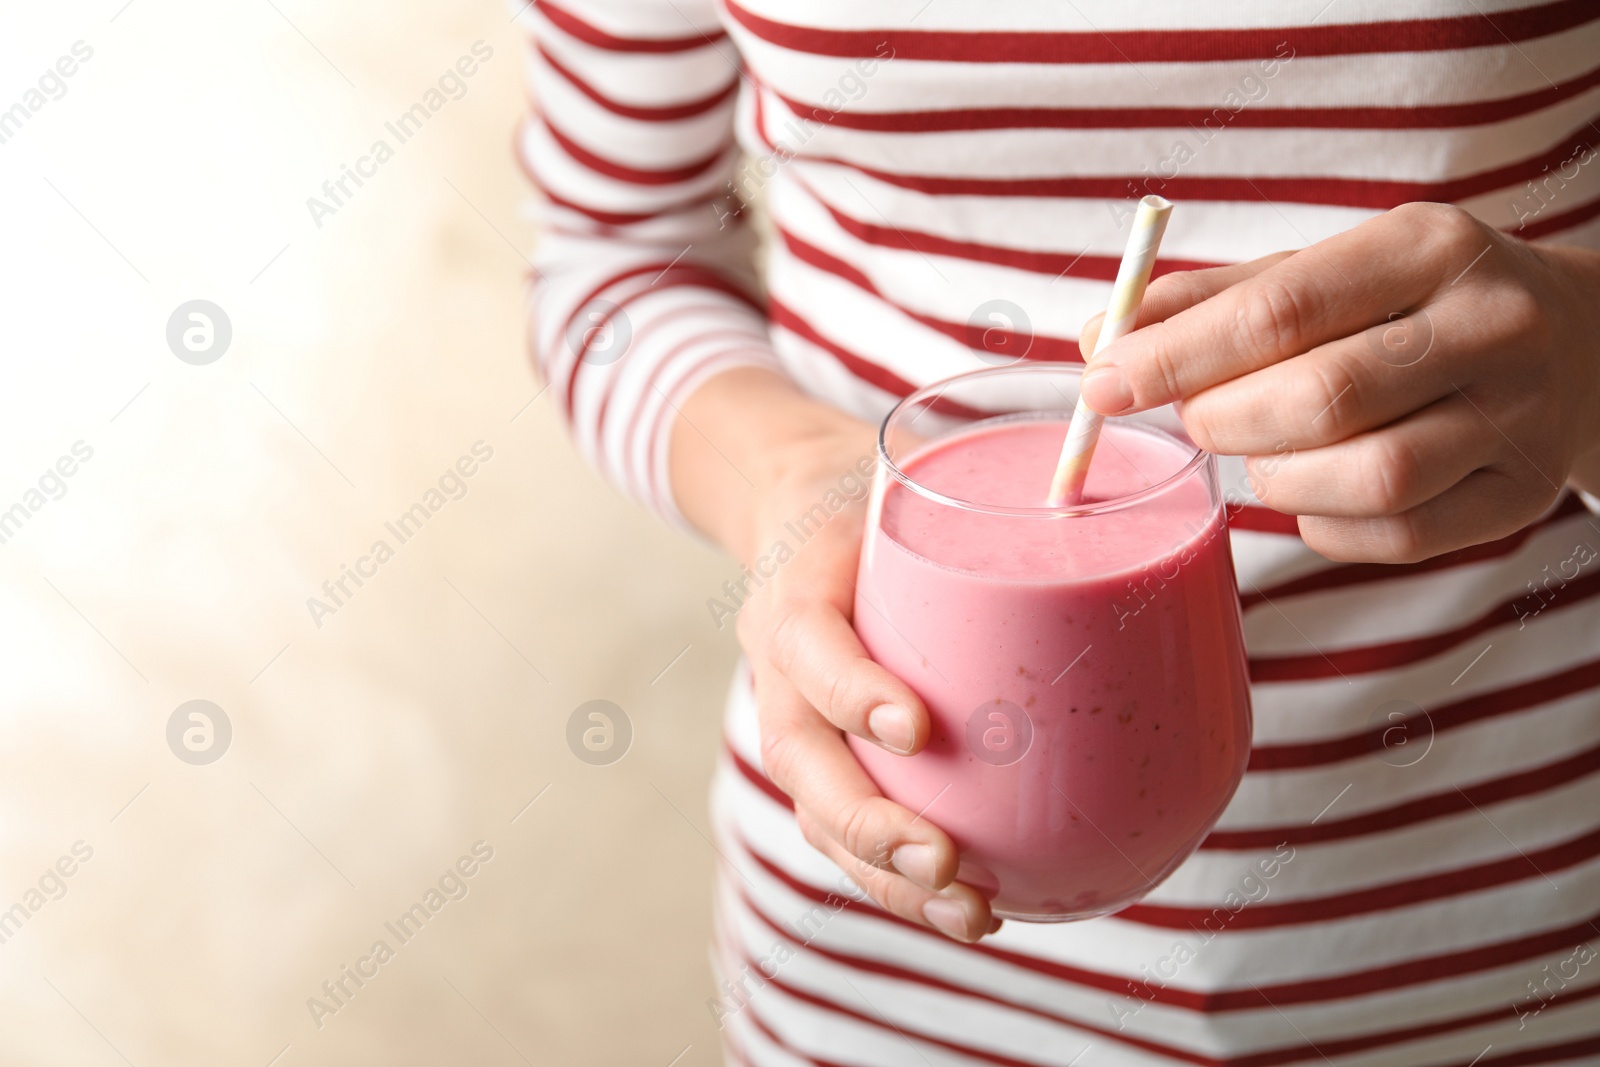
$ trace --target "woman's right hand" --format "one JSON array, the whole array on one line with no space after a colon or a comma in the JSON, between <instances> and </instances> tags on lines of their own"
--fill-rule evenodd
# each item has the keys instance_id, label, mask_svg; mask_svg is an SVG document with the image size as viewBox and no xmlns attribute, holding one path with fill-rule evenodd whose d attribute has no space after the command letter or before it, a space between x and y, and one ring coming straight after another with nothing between
<instances>
[{"instance_id":1,"label":"woman's right hand","mask_svg":"<svg viewBox=\"0 0 1600 1067\"><path fill-rule=\"evenodd\" d=\"M903 756L922 750L931 734L928 712L912 689L868 656L851 625L867 495L860 471L872 469L875 428L802 396L778 376L743 370L712 380L695 393L685 411L686 433L674 439L674 487L686 513L730 548L763 582L740 607L736 632L753 670L760 722L762 766L769 778L794 800L797 821L805 839L835 863L882 908L967 943L999 928L982 893L956 880L959 858L951 838L926 818L882 796L845 743L847 732ZM768 438L763 446L743 453L751 470L740 491L696 489L695 480L717 475L713 456L696 456L695 426L716 427L720 443L733 409L756 413ZM723 465L734 462L726 449L701 438ZM719 506L723 514L706 515L706 508Z\"/></svg>"}]
</instances>

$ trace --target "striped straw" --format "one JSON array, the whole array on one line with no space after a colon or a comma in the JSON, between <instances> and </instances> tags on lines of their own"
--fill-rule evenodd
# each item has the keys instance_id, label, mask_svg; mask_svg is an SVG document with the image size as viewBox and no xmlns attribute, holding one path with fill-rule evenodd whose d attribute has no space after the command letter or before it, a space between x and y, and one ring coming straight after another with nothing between
<instances>
[{"instance_id":1,"label":"striped straw","mask_svg":"<svg viewBox=\"0 0 1600 1067\"><path fill-rule=\"evenodd\" d=\"M1149 195L1141 199L1091 360L1112 343L1133 330L1155 260L1173 205L1161 196ZM1047 501L1050 508L1081 504L1084 485L1104 419L1102 415L1088 408L1080 396L1071 420Z\"/></svg>"}]
</instances>

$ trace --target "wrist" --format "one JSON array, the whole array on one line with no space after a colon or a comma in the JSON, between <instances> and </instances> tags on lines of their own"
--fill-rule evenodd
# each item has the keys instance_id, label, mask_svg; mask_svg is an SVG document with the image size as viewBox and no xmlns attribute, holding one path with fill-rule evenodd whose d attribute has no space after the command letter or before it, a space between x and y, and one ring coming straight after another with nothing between
<instances>
[{"instance_id":1,"label":"wrist","mask_svg":"<svg viewBox=\"0 0 1600 1067\"><path fill-rule=\"evenodd\" d=\"M671 432L670 478L679 506L687 519L741 561L748 561L766 534L773 513L782 511L783 500L824 478L837 479L843 468L872 453L875 428L803 393L789 378L775 371L745 366L712 377L695 390L682 405Z\"/></svg>"}]
</instances>

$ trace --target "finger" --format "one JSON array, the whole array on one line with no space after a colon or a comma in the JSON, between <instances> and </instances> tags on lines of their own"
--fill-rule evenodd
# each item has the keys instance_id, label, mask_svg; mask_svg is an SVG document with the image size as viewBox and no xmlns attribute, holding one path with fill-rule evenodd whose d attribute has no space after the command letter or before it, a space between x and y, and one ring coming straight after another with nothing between
<instances>
[{"instance_id":1,"label":"finger","mask_svg":"<svg viewBox=\"0 0 1600 1067\"><path fill-rule=\"evenodd\" d=\"M770 669L757 675L757 697L760 719L762 764L767 776L847 852L876 867L892 863L901 873L934 891L953 881L960 861L954 843L942 830L880 794L836 729L815 712L786 678Z\"/></svg>"},{"instance_id":2,"label":"finger","mask_svg":"<svg viewBox=\"0 0 1600 1067\"><path fill-rule=\"evenodd\" d=\"M845 850L805 813L797 810L797 822L807 841L838 866L880 907L908 920L936 930L956 940L971 943L999 929L1000 921L992 916L987 900L970 886L956 882L935 893L896 873L867 864Z\"/></svg>"},{"instance_id":3,"label":"finger","mask_svg":"<svg viewBox=\"0 0 1600 1067\"><path fill-rule=\"evenodd\" d=\"M1141 303L1135 328L1140 328L1166 319L1203 301L1281 261L1294 253L1284 251L1244 263L1165 274L1151 282ZM1101 311L1085 323L1079 343L1081 352L1086 361L1093 353L1105 317Z\"/></svg>"},{"instance_id":4,"label":"finger","mask_svg":"<svg viewBox=\"0 0 1600 1067\"><path fill-rule=\"evenodd\" d=\"M1332 560L1353 562L1412 563L1462 548L1498 539L1520 530L1545 510L1560 491L1522 465L1519 469L1489 468L1473 472L1445 493L1398 515L1377 518L1299 517L1300 534L1309 547Z\"/></svg>"},{"instance_id":5,"label":"finger","mask_svg":"<svg viewBox=\"0 0 1600 1067\"><path fill-rule=\"evenodd\" d=\"M1296 358L1280 362L1197 393L1183 402L1182 418L1194 441L1207 451L1227 455L1252 455L1322 447L1388 424L1453 393L1452 377L1459 377L1480 352L1436 335L1433 316L1425 309L1316 348ZM1426 359L1435 345L1451 348L1452 359Z\"/></svg>"},{"instance_id":6,"label":"finger","mask_svg":"<svg viewBox=\"0 0 1600 1067\"><path fill-rule=\"evenodd\" d=\"M1307 248L1206 300L1123 339L1099 354L1083 378L1084 400L1096 410L1109 415L1161 406L1383 322L1390 312L1414 306L1434 288L1441 261L1426 225L1434 211L1395 211Z\"/></svg>"},{"instance_id":7,"label":"finger","mask_svg":"<svg viewBox=\"0 0 1600 1067\"><path fill-rule=\"evenodd\" d=\"M1439 401L1398 422L1329 446L1247 458L1252 487L1263 504L1285 513L1329 517L1374 518L1407 512L1446 492L1478 468L1490 465L1499 454L1498 440L1484 433L1483 421L1458 394Z\"/></svg>"},{"instance_id":8,"label":"finger","mask_svg":"<svg viewBox=\"0 0 1600 1067\"><path fill-rule=\"evenodd\" d=\"M870 658L846 618L830 604L807 597L790 597L776 607L769 630L767 655L774 666L789 678L804 699L834 725L902 756L923 748L930 734L929 718L922 702L910 687Z\"/></svg>"}]
</instances>

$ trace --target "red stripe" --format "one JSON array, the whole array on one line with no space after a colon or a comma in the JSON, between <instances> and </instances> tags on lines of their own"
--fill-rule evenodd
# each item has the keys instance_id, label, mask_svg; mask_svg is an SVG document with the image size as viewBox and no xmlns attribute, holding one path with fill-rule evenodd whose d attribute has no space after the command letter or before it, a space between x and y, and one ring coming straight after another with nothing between
<instances>
[{"instance_id":1,"label":"red stripe","mask_svg":"<svg viewBox=\"0 0 1600 1067\"><path fill-rule=\"evenodd\" d=\"M1464 698L1424 712L1423 716L1406 721L1407 727L1415 726L1420 733L1425 728L1434 734L1459 728L1475 722L1532 708L1580 693L1600 685L1600 658L1536 679ZM1324 765L1367 756L1384 750L1384 732L1395 727L1396 723L1381 723L1371 729L1354 735L1323 741L1276 745L1258 745L1253 748L1248 767L1249 772L1278 771Z\"/></svg>"},{"instance_id":2,"label":"red stripe","mask_svg":"<svg viewBox=\"0 0 1600 1067\"><path fill-rule=\"evenodd\" d=\"M1455 788L1359 815L1312 824L1296 824L1248 829L1212 831L1200 848L1215 851L1271 849L1280 844L1301 845L1352 838L1387 831L1497 803L1550 791L1600 771L1600 745L1563 759L1521 772L1481 782L1467 788Z\"/></svg>"},{"instance_id":3,"label":"red stripe","mask_svg":"<svg viewBox=\"0 0 1600 1067\"><path fill-rule=\"evenodd\" d=\"M579 213L605 226L627 226L651 220L672 211L637 213L619 213L599 211L557 195L541 184L538 187L546 199L556 206Z\"/></svg>"},{"instance_id":4,"label":"red stripe","mask_svg":"<svg viewBox=\"0 0 1600 1067\"><path fill-rule=\"evenodd\" d=\"M1101 129L1168 128L1218 132L1226 128L1287 129L1450 129L1508 121L1560 103L1600 84L1600 68L1592 69L1559 86L1493 100L1405 107L1242 107L1237 111L1227 108L1132 107L1064 108L1030 107L962 108L923 111L863 112L848 107L835 111L774 93L781 102L801 119L852 129L898 133L949 132L1006 129Z\"/></svg>"},{"instance_id":5,"label":"red stripe","mask_svg":"<svg viewBox=\"0 0 1600 1067\"><path fill-rule=\"evenodd\" d=\"M568 335L575 319L610 287L648 272L655 265L647 264L607 276L585 296L583 300L576 304L563 323L557 344L566 344ZM572 400L578 371L584 364L579 353L569 377L563 409L570 419L572 411ZM554 376L548 372L554 368L554 359L546 359L547 376L554 385Z\"/></svg>"},{"instance_id":6,"label":"red stripe","mask_svg":"<svg viewBox=\"0 0 1600 1067\"><path fill-rule=\"evenodd\" d=\"M565 343L576 317L593 305L603 293L620 283L656 271L659 276L648 286L609 302L616 306L603 314L601 322L592 325L595 329L608 323L615 312L623 309L637 299L669 289L690 286L711 289L739 299L759 311L759 307L750 295L732 282L709 269L695 264L666 262L658 262L635 267L610 277L590 291L584 299L576 305L563 324L559 342ZM571 419L579 373L586 364L579 353L567 384L564 400L564 410ZM626 352L619 358L626 359Z\"/></svg>"},{"instance_id":7,"label":"red stripe","mask_svg":"<svg viewBox=\"0 0 1600 1067\"><path fill-rule=\"evenodd\" d=\"M752 765L724 738L723 750L733 766L749 782L775 802L786 809L793 811L794 804L791 798L780 789L763 773Z\"/></svg>"},{"instance_id":8,"label":"red stripe","mask_svg":"<svg viewBox=\"0 0 1600 1067\"><path fill-rule=\"evenodd\" d=\"M620 37L598 28L547 0L535 0L535 7L551 22L570 36L594 47L615 52L660 54L690 51L711 45L727 36L726 31L719 27L708 33L697 33L691 36L654 38Z\"/></svg>"},{"instance_id":9,"label":"red stripe","mask_svg":"<svg viewBox=\"0 0 1600 1067\"><path fill-rule=\"evenodd\" d=\"M1296 516L1279 512L1267 507L1252 504L1242 505L1230 505L1227 510L1229 528L1259 533L1267 533L1299 537L1298 520Z\"/></svg>"},{"instance_id":10,"label":"red stripe","mask_svg":"<svg viewBox=\"0 0 1600 1067\"><path fill-rule=\"evenodd\" d=\"M693 334L661 355L650 369L645 382L639 393L640 398L648 397L654 384L664 369L681 353L691 345L706 341L737 336L739 340L748 341L753 340L747 331L736 330L730 327ZM651 330L658 330L676 320L688 316L715 316L719 310L713 305L700 304L674 309L651 321L650 326ZM602 398L595 420L595 440L604 440L608 413L613 391L608 390Z\"/></svg>"},{"instance_id":11,"label":"red stripe","mask_svg":"<svg viewBox=\"0 0 1600 1067\"><path fill-rule=\"evenodd\" d=\"M1016 1000L1004 999L980 989L956 984L928 973L822 946L818 937L804 942L768 915L747 891L739 894L748 911L783 939L843 966L977 1000L1095 1034L1105 1038L1202 1067L1276 1067L1315 1058L1375 1049L1504 1020L1508 1012L1504 1005L1430 1022L1321 1042L1289 1045L1221 1059L1169 1044L1134 1037L1124 1031L1094 1025L1083 1020ZM1600 996L1600 983L1583 989L1566 990L1543 999L1543 1007L1580 1003ZM880 914L866 909L858 909L852 913L864 916Z\"/></svg>"},{"instance_id":12,"label":"red stripe","mask_svg":"<svg viewBox=\"0 0 1600 1067\"><path fill-rule=\"evenodd\" d=\"M856 377L897 397L903 398L915 390L915 386L883 367L851 352L820 334L804 319L777 298L769 295L768 314L771 323L787 330L827 352L841 363Z\"/></svg>"},{"instance_id":13,"label":"red stripe","mask_svg":"<svg viewBox=\"0 0 1600 1067\"><path fill-rule=\"evenodd\" d=\"M756 36L784 48L821 55L867 57L892 49L894 59L975 63L1112 64L1135 62L1217 62L1293 55L1297 57L1376 53L1420 52L1499 47L1568 30L1599 17L1592 0L1563 0L1515 11L1439 18L1230 30L1198 29L1161 31L1131 30L1100 32L925 31L898 29L834 30L784 23L758 16L731 0L725 5L735 21Z\"/></svg>"},{"instance_id":14,"label":"red stripe","mask_svg":"<svg viewBox=\"0 0 1600 1067\"><path fill-rule=\"evenodd\" d=\"M547 200L560 207L577 212L595 221L608 226L625 226L653 220L682 210L685 205L675 205L660 211L637 213L619 213L597 210L554 194L547 188L541 187L541 191Z\"/></svg>"},{"instance_id":15,"label":"red stripe","mask_svg":"<svg viewBox=\"0 0 1600 1067\"><path fill-rule=\"evenodd\" d=\"M802 940L767 914L747 890L740 889L739 895L747 911L775 933L807 951L851 969L903 981L978 1000L1080 1029L1193 1063L1207 1063L1211 1061L1175 1047L1142 1040L1104 1028L1091 1025L1068 1016L1019 1001L1006 1000L974 987L958 985L927 972L915 971L893 963L829 948L819 943L820 937ZM887 918L890 914L872 906L857 907L845 900L846 907L854 914L866 918ZM944 940L940 947L946 951L959 951L961 946Z\"/></svg>"},{"instance_id":16,"label":"red stripe","mask_svg":"<svg viewBox=\"0 0 1600 1067\"><path fill-rule=\"evenodd\" d=\"M1220 1013L1343 999L1438 982L1511 965L1550 954L1570 952L1575 944L1600 933L1599 913L1572 925L1513 939L1328 977L1204 992L1173 986L1162 987L1036 957L984 943L964 947L968 950L1031 971L1083 986L1202 1013ZM745 851L767 872L803 898L825 903L828 894L801 881L755 851L746 839L740 838ZM942 941L942 937L884 911L859 912Z\"/></svg>"},{"instance_id":17,"label":"red stripe","mask_svg":"<svg viewBox=\"0 0 1600 1067\"><path fill-rule=\"evenodd\" d=\"M840 228L863 242L881 247L948 256L976 262L984 262L1055 277L1065 276L1111 282L1116 278L1120 257L1027 250L952 239L923 231L891 225L879 225L863 221L837 210L807 185L807 193L829 213ZM1211 262L1171 259L1158 259L1152 273L1152 278L1179 271L1204 269L1219 265Z\"/></svg>"},{"instance_id":18,"label":"red stripe","mask_svg":"<svg viewBox=\"0 0 1600 1067\"><path fill-rule=\"evenodd\" d=\"M655 212L637 213L620 213L599 211L571 201L552 192L548 183L539 177L526 147L531 120L525 117L514 137L514 155L525 177L549 202L564 209L582 214L605 227L630 225L657 217Z\"/></svg>"},{"instance_id":19,"label":"red stripe","mask_svg":"<svg viewBox=\"0 0 1600 1067\"><path fill-rule=\"evenodd\" d=\"M935 196L1043 197L1070 198L1124 198L1156 193L1175 199L1261 203L1300 203L1387 210L1412 201L1454 202L1524 184L1590 147L1589 136L1594 128L1587 124L1540 155L1459 178L1433 181L1409 181L1329 177L1113 176L1002 178L946 177L888 172L836 157L804 157L814 161L846 167L883 183Z\"/></svg>"},{"instance_id":20,"label":"red stripe","mask_svg":"<svg viewBox=\"0 0 1600 1067\"><path fill-rule=\"evenodd\" d=\"M693 117L712 110L728 101L738 90L738 77L731 79L722 89L702 98L676 105L648 107L625 104L604 94L557 60L546 48L542 41L535 41L536 52L550 68L585 96L603 108L623 117L652 122L669 122Z\"/></svg>"},{"instance_id":21,"label":"red stripe","mask_svg":"<svg viewBox=\"0 0 1600 1067\"><path fill-rule=\"evenodd\" d=\"M1398 909L1542 877L1586 862L1600 854L1600 828L1577 837L1533 852L1519 851L1516 856L1355 891L1275 903L1257 903L1231 914L1227 924L1230 929L1259 929L1327 922ZM1170 929L1190 930L1219 911L1228 916L1228 909L1136 904L1118 913L1119 919L1141 925Z\"/></svg>"},{"instance_id":22,"label":"red stripe","mask_svg":"<svg viewBox=\"0 0 1600 1067\"><path fill-rule=\"evenodd\" d=\"M993 357L1023 359L1042 362L1082 362L1076 339L1063 339L1029 332L1021 333L981 323L954 323L915 311L887 298L864 272L800 238L785 227L779 226L778 231L790 253L798 260L853 284L904 316L947 336L977 353L986 353Z\"/></svg>"},{"instance_id":23,"label":"red stripe","mask_svg":"<svg viewBox=\"0 0 1600 1067\"><path fill-rule=\"evenodd\" d=\"M1241 605L1247 609L1267 600L1428 573L1511 555L1536 533L1557 522L1578 515L1588 515L1588 510L1576 494L1565 494L1560 502L1545 516L1519 531L1501 539L1461 549L1412 564L1394 565L1364 563L1336 565L1303 577L1280 583L1252 593L1241 593Z\"/></svg>"},{"instance_id":24,"label":"red stripe","mask_svg":"<svg viewBox=\"0 0 1600 1067\"><path fill-rule=\"evenodd\" d=\"M767 311L769 320L773 325L782 327L833 355L856 378L901 398L905 397L917 388L887 369L852 352L823 336L779 299L769 293ZM943 413L970 419L985 418L997 413L992 411L981 411L946 397L939 396L927 402L930 409Z\"/></svg>"},{"instance_id":25,"label":"red stripe","mask_svg":"<svg viewBox=\"0 0 1600 1067\"><path fill-rule=\"evenodd\" d=\"M1458 1061L1448 1067L1522 1067L1529 1065L1551 1063L1569 1059L1576 1056L1600 1051L1600 1037L1588 1037L1553 1045L1548 1045L1488 1058L1469 1061Z\"/></svg>"},{"instance_id":26,"label":"red stripe","mask_svg":"<svg viewBox=\"0 0 1600 1067\"><path fill-rule=\"evenodd\" d=\"M518 137L519 142L515 155L524 174L546 199L556 206L582 215L605 227L622 227L652 220L688 210L711 211L711 202L702 196L670 203L655 210L636 213L621 213L598 210L563 197L551 191L550 186L538 176L531 160L523 149L521 143L526 129ZM737 225L744 225L740 219Z\"/></svg>"},{"instance_id":27,"label":"red stripe","mask_svg":"<svg viewBox=\"0 0 1600 1067\"><path fill-rule=\"evenodd\" d=\"M720 979L733 973L737 954L732 946L738 940L733 932L729 906L724 903L724 894L714 893L711 938L713 980ZM735 1033L733 1027L719 1017L716 1021L726 1055L737 1060L744 1067L752 1067L744 1042ZM749 1018L758 1030L765 1030L752 1011ZM738 1007L741 1012L750 1005L742 1003ZM719 867L729 866L724 858Z\"/></svg>"},{"instance_id":28,"label":"red stripe","mask_svg":"<svg viewBox=\"0 0 1600 1067\"><path fill-rule=\"evenodd\" d=\"M770 985L799 1001L897 1035L908 1044L912 1039L1001 1067L1050 1067L1041 1061L1022 1060L944 1039L922 1031L908 1023L891 1023L867 1004L870 1014L837 1002L789 983L781 977L781 969L771 976L760 971L760 965L742 944L736 949L747 970L761 973L762 988Z\"/></svg>"},{"instance_id":29,"label":"red stripe","mask_svg":"<svg viewBox=\"0 0 1600 1067\"><path fill-rule=\"evenodd\" d=\"M704 175L726 159L732 147L731 143L722 144L712 154L675 168L651 169L635 168L609 160L581 146L557 128L550 120L548 115L540 115L542 124L559 146L576 162L597 173L620 181L643 185L665 185L681 183Z\"/></svg>"},{"instance_id":30,"label":"red stripe","mask_svg":"<svg viewBox=\"0 0 1600 1067\"><path fill-rule=\"evenodd\" d=\"M803 942L794 937L793 933L777 924L754 900L748 892L741 891L740 896L749 912L780 936L806 950L855 970L911 983L978 1000L1075 1028L1128 1045L1195 1064L1220 1066L1221 1062L1177 1047L1135 1037L1019 1001L1006 1000L981 990L952 983L928 973L915 971L890 963L827 948L819 944L816 939ZM852 913L863 917L890 918L889 914L875 908L857 908ZM961 947L941 939L941 949L959 951ZM824 1006L832 1010L838 1006L829 1000Z\"/></svg>"},{"instance_id":31,"label":"red stripe","mask_svg":"<svg viewBox=\"0 0 1600 1067\"><path fill-rule=\"evenodd\" d=\"M639 484L647 488L650 508L660 514L664 509L665 502L672 494L670 483L664 487L656 482L653 470L636 471ZM702 358L698 366L685 377L699 373L704 368L725 357L743 352L771 355L755 348L753 343L749 348L737 347L719 350ZM646 441L653 443L658 440L662 422L669 412L677 414L678 410L674 403L664 403L658 407L651 421ZM659 375L660 366L651 373L651 385ZM652 462L648 456L644 461L647 466Z\"/></svg>"},{"instance_id":32,"label":"red stripe","mask_svg":"<svg viewBox=\"0 0 1600 1067\"><path fill-rule=\"evenodd\" d=\"M804 1055L779 1036L761 1016L760 1012L752 1003L747 1009L752 1023L767 1039L793 1057L812 1067L858 1067L858 1065L848 1065L830 1060L820 1060Z\"/></svg>"},{"instance_id":33,"label":"red stripe","mask_svg":"<svg viewBox=\"0 0 1600 1067\"><path fill-rule=\"evenodd\" d=\"M1366 646L1298 655L1274 656L1263 655L1250 657L1250 675L1253 682L1299 681L1386 670L1414 663L1450 650L1467 640L1495 628L1515 623L1540 612L1541 599L1533 593L1497 605L1476 619L1449 631ZM1600 593L1600 572L1578 578L1555 590L1553 602L1548 602L1543 611L1553 612L1568 608Z\"/></svg>"},{"instance_id":34,"label":"red stripe","mask_svg":"<svg viewBox=\"0 0 1600 1067\"><path fill-rule=\"evenodd\" d=\"M1542 221L1530 222L1516 229L1506 228L1506 232L1510 233L1525 240L1532 240L1575 227L1600 215L1600 198L1567 212L1553 216Z\"/></svg>"}]
</instances>

